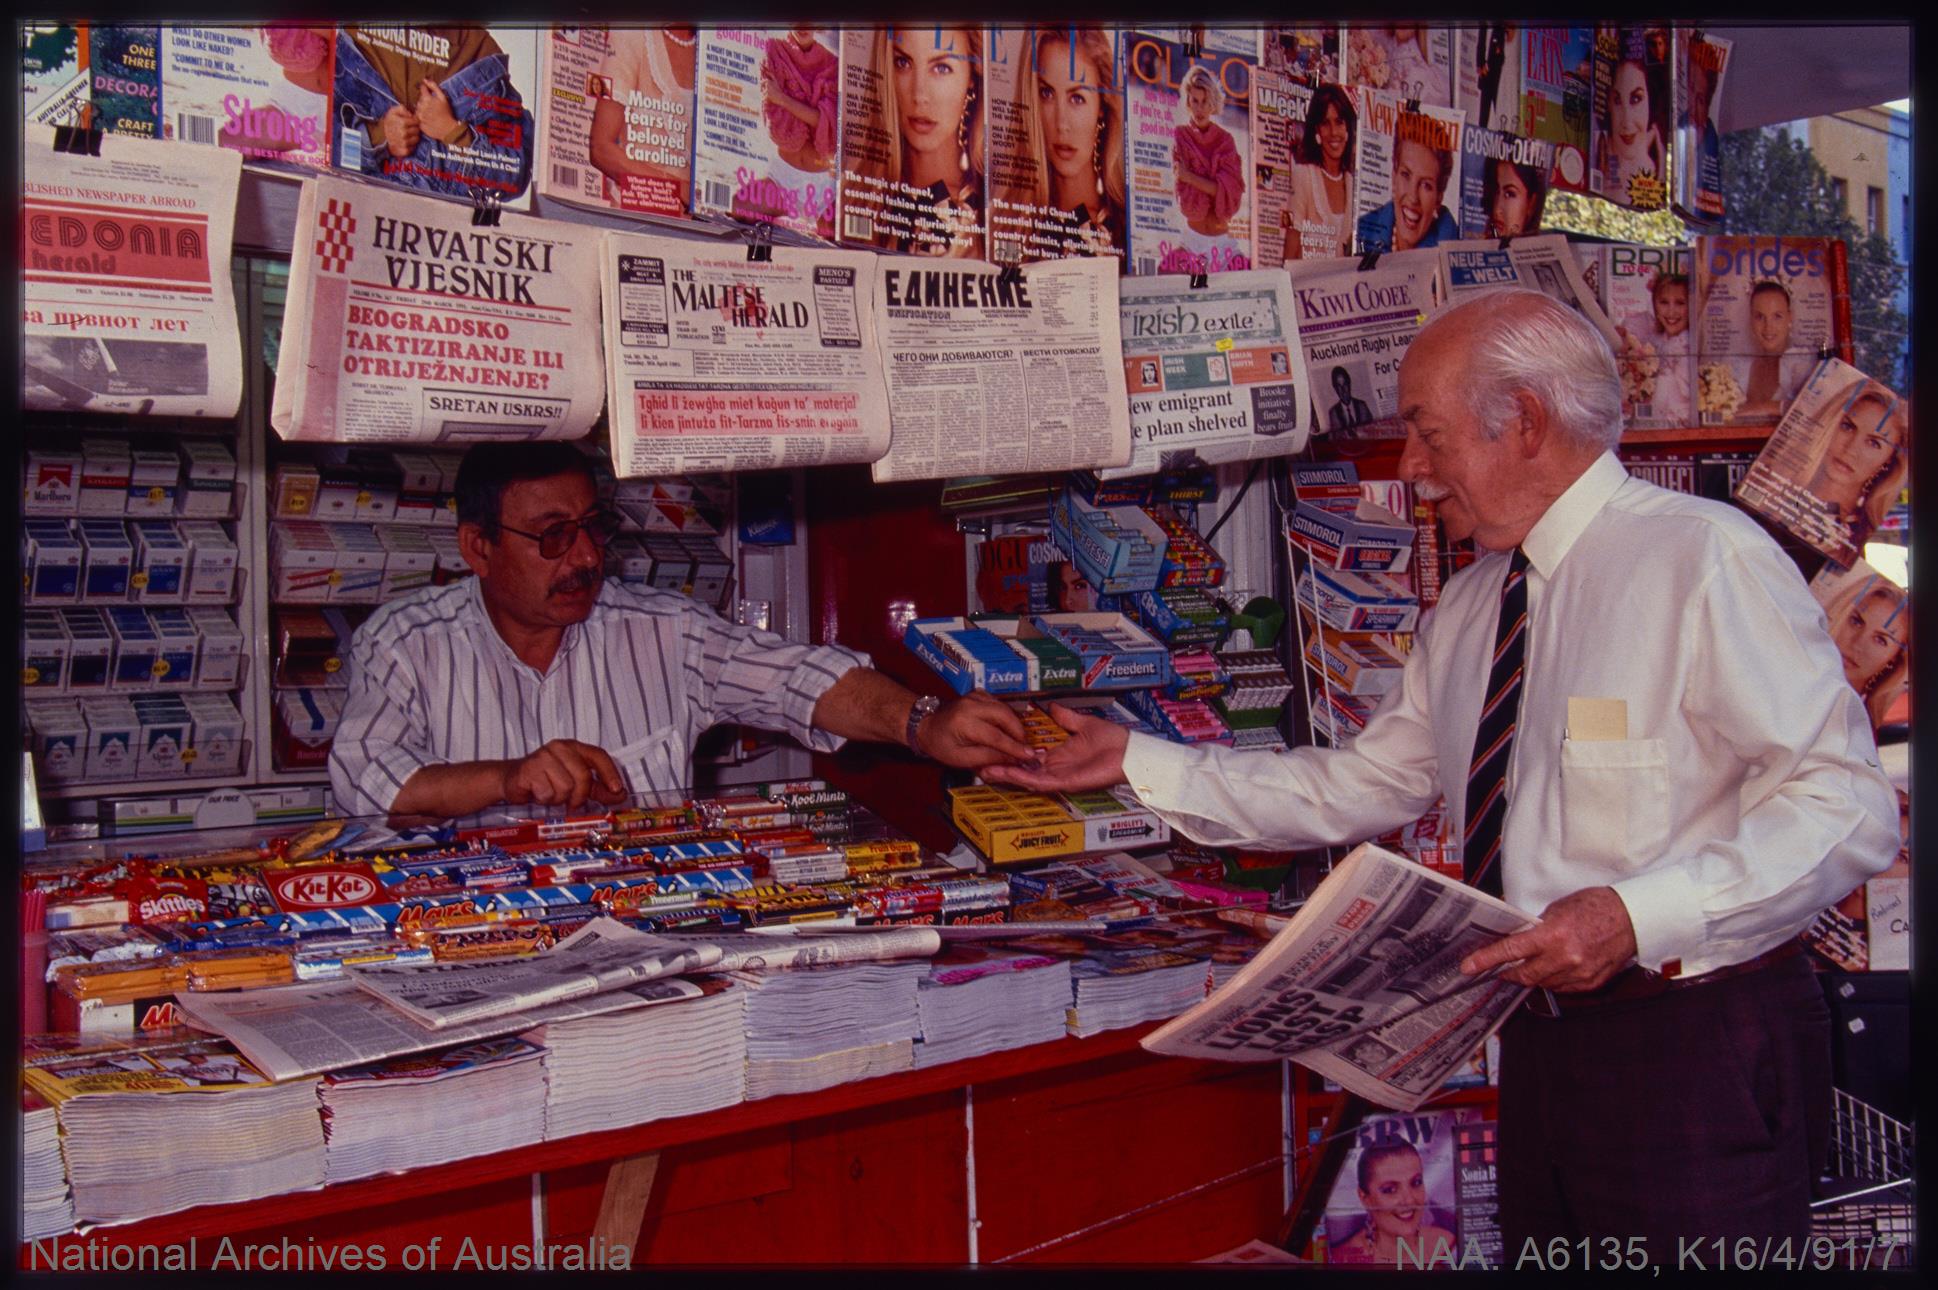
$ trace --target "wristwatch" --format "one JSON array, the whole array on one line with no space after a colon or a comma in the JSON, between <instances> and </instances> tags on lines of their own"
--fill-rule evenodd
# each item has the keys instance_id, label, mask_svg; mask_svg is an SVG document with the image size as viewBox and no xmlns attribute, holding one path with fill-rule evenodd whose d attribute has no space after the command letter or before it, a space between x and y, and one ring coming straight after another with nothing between
<instances>
[{"instance_id":1,"label":"wristwatch","mask_svg":"<svg viewBox=\"0 0 1938 1290\"><path fill-rule=\"evenodd\" d=\"M904 733L904 742L910 751L922 755L916 743L916 734L922 723L940 708L941 700L931 695L925 695L917 698L910 709Z\"/></svg>"}]
</instances>

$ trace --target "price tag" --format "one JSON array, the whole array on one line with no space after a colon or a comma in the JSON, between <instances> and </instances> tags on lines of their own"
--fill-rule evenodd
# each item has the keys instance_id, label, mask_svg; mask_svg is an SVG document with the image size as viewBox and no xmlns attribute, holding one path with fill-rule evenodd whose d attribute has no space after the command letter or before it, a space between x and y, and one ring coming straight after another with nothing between
<instances>
[{"instance_id":1,"label":"price tag","mask_svg":"<svg viewBox=\"0 0 1938 1290\"><path fill-rule=\"evenodd\" d=\"M196 758L198 754L196 749L190 747L182 750L181 755L181 759L185 764L193 762Z\"/></svg>"},{"instance_id":2,"label":"price tag","mask_svg":"<svg viewBox=\"0 0 1938 1290\"><path fill-rule=\"evenodd\" d=\"M327 673L334 673L340 670L342 663L341 657L333 656L324 661L323 670Z\"/></svg>"},{"instance_id":3,"label":"price tag","mask_svg":"<svg viewBox=\"0 0 1938 1290\"><path fill-rule=\"evenodd\" d=\"M1214 343L1214 348L1219 352L1228 352L1235 348L1235 343L1233 339L1229 337L1220 337Z\"/></svg>"},{"instance_id":4,"label":"price tag","mask_svg":"<svg viewBox=\"0 0 1938 1290\"><path fill-rule=\"evenodd\" d=\"M368 490L361 490L357 495L356 502L359 507L365 507L370 503L371 495Z\"/></svg>"},{"instance_id":5,"label":"price tag","mask_svg":"<svg viewBox=\"0 0 1938 1290\"><path fill-rule=\"evenodd\" d=\"M166 658L158 658L151 667L151 672L157 679L166 676L170 670L170 664Z\"/></svg>"},{"instance_id":6,"label":"price tag","mask_svg":"<svg viewBox=\"0 0 1938 1290\"><path fill-rule=\"evenodd\" d=\"M22 669L22 684L28 686L37 684L41 676L39 669L35 667L29 666Z\"/></svg>"},{"instance_id":7,"label":"price tag","mask_svg":"<svg viewBox=\"0 0 1938 1290\"><path fill-rule=\"evenodd\" d=\"M333 587L340 586L343 576L340 570L331 570L328 575L327 580L328 584Z\"/></svg>"},{"instance_id":8,"label":"price tag","mask_svg":"<svg viewBox=\"0 0 1938 1290\"><path fill-rule=\"evenodd\" d=\"M149 574L145 571L139 571L131 575L130 584L134 589L141 589L147 587L149 580Z\"/></svg>"},{"instance_id":9,"label":"price tag","mask_svg":"<svg viewBox=\"0 0 1938 1290\"><path fill-rule=\"evenodd\" d=\"M148 492L148 500L151 502L158 502L163 500L166 495L166 490L160 486L151 486Z\"/></svg>"}]
</instances>

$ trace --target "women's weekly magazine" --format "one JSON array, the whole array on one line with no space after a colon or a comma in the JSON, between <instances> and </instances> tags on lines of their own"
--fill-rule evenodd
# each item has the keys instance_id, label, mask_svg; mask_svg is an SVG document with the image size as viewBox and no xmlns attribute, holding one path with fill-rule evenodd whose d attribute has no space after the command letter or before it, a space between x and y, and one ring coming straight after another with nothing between
<instances>
[{"instance_id":1,"label":"women's weekly magazine","mask_svg":"<svg viewBox=\"0 0 1938 1290\"><path fill-rule=\"evenodd\" d=\"M987 131L990 260L1007 263L1096 255L1115 257L1122 265L1127 251L1126 112L1123 65L1116 32L1104 27L1069 25L987 29L984 84L989 96Z\"/></svg>"},{"instance_id":2,"label":"women's weekly magazine","mask_svg":"<svg viewBox=\"0 0 1938 1290\"><path fill-rule=\"evenodd\" d=\"M685 219L691 205L695 75L700 32L692 26L627 27L553 27L544 36L540 77L547 93L539 122L541 162L537 184L543 196L593 208Z\"/></svg>"},{"instance_id":3,"label":"women's weekly magazine","mask_svg":"<svg viewBox=\"0 0 1938 1290\"><path fill-rule=\"evenodd\" d=\"M335 40L335 26L275 23L243 26L205 27L171 25L162 30L162 100L165 106L164 137L234 148L251 161L273 161L320 170L329 164Z\"/></svg>"},{"instance_id":4,"label":"women's weekly magazine","mask_svg":"<svg viewBox=\"0 0 1938 1290\"><path fill-rule=\"evenodd\" d=\"M694 149L693 213L774 225L834 241L841 132L840 60L835 29L804 26L789 28L705 28L700 35L697 103L698 129Z\"/></svg>"},{"instance_id":5,"label":"women's weekly magazine","mask_svg":"<svg viewBox=\"0 0 1938 1290\"><path fill-rule=\"evenodd\" d=\"M1256 40L1251 30L1211 30L1197 46L1191 32L1146 30L1124 33L1130 127L1131 251L1135 273L1207 273L1250 268L1252 248L1250 77L1256 63Z\"/></svg>"},{"instance_id":6,"label":"women's weekly magazine","mask_svg":"<svg viewBox=\"0 0 1938 1290\"><path fill-rule=\"evenodd\" d=\"M840 240L845 244L916 255L985 259L988 83L985 31L976 25L909 24L896 26L848 28L841 33L842 138L839 213Z\"/></svg>"}]
</instances>

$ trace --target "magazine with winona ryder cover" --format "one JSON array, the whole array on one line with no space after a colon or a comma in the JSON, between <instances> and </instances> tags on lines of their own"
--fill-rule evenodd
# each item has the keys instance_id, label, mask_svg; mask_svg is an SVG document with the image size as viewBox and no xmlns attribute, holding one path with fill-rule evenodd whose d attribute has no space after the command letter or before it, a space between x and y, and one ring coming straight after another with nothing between
<instances>
[{"instance_id":1,"label":"magazine with winona ryder cover","mask_svg":"<svg viewBox=\"0 0 1938 1290\"><path fill-rule=\"evenodd\" d=\"M23 120L29 124L78 124L89 101L88 55L88 28L86 23L56 24L22 24L19 29L21 69L23 86Z\"/></svg>"},{"instance_id":2,"label":"magazine with winona ryder cover","mask_svg":"<svg viewBox=\"0 0 1938 1290\"><path fill-rule=\"evenodd\" d=\"M1107 27L1072 25L986 29L985 87L988 93L987 130L990 259L1002 264L1097 254L1115 256L1122 266L1127 252L1126 100L1117 35Z\"/></svg>"},{"instance_id":3,"label":"magazine with winona ryder cover","mask_svg":"<svg viewBox=\"0 0 1938 1290\"><path fill-rule=\"evenodd\" d=\"M701 33L696 97L697 127L693 153L693 213L775 225L832 242L835 237L841 125L839 33L831 28L803 26L792 28L705 27Z\"/></svg>"},{"instance_id":4,"label":"magazine with winona ryder cover","mask_svg":"<svg viewBox=\"0 0 1938 1290\"><path fill-rule=\"evenodd\" d=\"M1596 28L1593 73L1592 131L1589 179L1590 192L1616 205L1640 211L1660 210L1668 203L1672 148L1671 120L1673 59L1670 30L1665 26L1603 24Z\"/></svg>"},{"instance_id":5,"label":"magazine with winona ryder cover","mask_svg":"<svg viewBox=\"0 0 1938 1290\"><path fill-rule=\"evenodd\" d=\"M88 39L88 83L93 110L92 125L106 132L150 139L162 138L161 56L161 27L90 24Z\"/></svg>"},{"instance_id":6,"label":"magazine with winona ryder cover","mask_svg":"<svg viewBox=\"0 0 1938 1290\"><path fill-rule=\"evenodd\" d=\"M1422 1267L1459 1260L1459 1201L1456 1185L1456 1129L1461 1120L1479 1115L1477 1108L1426 1113L1371 1115L1355 1129L1353 1144L1327 1198L1324 1219L1327 1263Z\"/></svg>"},{"instance_id":7,"label":"magazine with winona ryder cover","mask_svg":"<svg viewBox=\"0 0 1938 1290\"><path fill-rule=\"evenodd\" d=\"M1908 403L1887 387L1833 357L1816 365L1735 491L1735 498L1840 565L1856 566L1866 542L1898 500L1907 479L1911 420Z\"/></svg>"},{"instance_id":8,"label":"magazine with winona ryder cover","mask_svg":"<svg viewBox=\"0 0 1938 1290\"><path fill-rule=\"evenodd\" d=\"M529 209L536 134L532 105L537 102L537 33L533 28L504 25L387 26L368 24L340 27L336 37L332 165L407 188L461 198L489 198L508 208Z\"/></svg>"},{"instance_id":9,"label":"magazine with winona ryder cover","mask_svg":"<svg viewBox=\"0 0 1938 1290\"><path fill-rule=\"evenodd\" d=\"M1555 186L1572 191L1587 191L1592 112L1594 27L1590 26L1534 26L1523 29L1522 52L1522 133L1556 143Z\"/></svg>"},{"instance_id":10,"label":"magazine with winona ryder cover","mask_svg":"<svg viewBox=\"0 0 1938 1290\"><path fill-rule=\"evenodd\" d=\"M167 111L162 130L165 138L234 148L250 160L274 161L321 170L329 164L335 35L334 25L273 24L214 27L170 26L163 29L162 92Z\"/></svg>"},{"instance_id":11,"label":"magazine with winona ryder cover","mask_svg":"<svg viewBox=\"0 0 1938 1290\"><path fill-rule=\"evenodd\" d=\"M838 222L841 244L914 255L981 259L985 257L988 84L985 31L974 24L905 24L893 26L847 28L840 34L842 127Z\"/></svg>"},{"instance_id":12,"label":"magazine with winona ryder cover","mask_svg":"<svg viewBox=\"0 0 1938 1290\"><path fill-rule=\"evenodd\" d=\"M1766 424L1776 421L1825 351L1851 362L1847 248L1838 239L1717 235L1696 240L1695 288L1698 369L1697 412L1702 425Z\"/></svg>"},{"instance_id":13,"label":"magazine with winona ryder cover","mask_svg":"<svg viewBox=\"0 0 1938 1290\"><path fill-rule=\"evenodd\" d=\"M1129 120L1130 224L1132 271L1139 274L1211 273L1251 268L1253 212L1250 100L1257 45L1252 32L1213 29L1199 49L1173 38L1182 32L1127 31L1122 38Z\"/></svg>"},{"instance_id":14,"label":"magazine with winona ryder cover","mask_svg":"<svg viewBox=\"0 0 1938 1290\"><path fill-rule=\"evenodd\" d=\"M626 27L571 26L551 28L544 36L540 72L546 103L539 120L541 161L537 187L543 196L593 208L686 219L691 205L695 75L699 31L691 26Z\"/></svg>"},{"instance_id":15,"label":"magazine with winona ryder cover","mask_svg":"<svg viewBox=\"0 0 1938 1290\"><path fill-rule=\"evenodd\" d=\"M1730 57L1732 41L1681 26L1675 30L1674 58L1678 73L1674 87L1675 127L1675 162L1672 168L1674 208L1685 219L1708 222L1720 219L1725 212L1722 185L1720 133L1714 119Z\"/></svg>"},{"instance_id":16,"label":"magazine with winona ryder cover","mask_svg":"<svg viewBox=\"0 0 1938 1290\"><path fill-rule=\"evenodd\" d=\"M1595 286L1602 308L1616 327L1621 342L1616 351L1622 386L1625 425L1632 429L1687 427L1695 424L1695 336L1691 274L1692 248L1618 244L1598 247Z\"/></svg>"}]
</instances>

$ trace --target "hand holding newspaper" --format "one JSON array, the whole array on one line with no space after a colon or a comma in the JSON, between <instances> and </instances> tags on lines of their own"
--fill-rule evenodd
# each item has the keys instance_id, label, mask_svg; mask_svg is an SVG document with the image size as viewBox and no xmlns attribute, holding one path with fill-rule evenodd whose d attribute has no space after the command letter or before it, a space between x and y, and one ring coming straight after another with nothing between
<instances>
[{"instance_id":1,"label":"hand holding newspaper","mask_svg":"<svg viewBox=\"0 0 1938 1290\"><path fill-rule=\"evenodd\" d=\"M1153 1052L1200 1059L1251 1061L1291 1059L1377 1104L1408 1112L1420 1106L1508 1016L1528 990L1489 973L1465 977L1458 966L1474 950L1534 925L1537 920L1500 900L1371 844L1357 848L1326 877L1301 910L1246 967L1207 999L1145 1037L1141 1045Z\"/></svg>"},{"instance_id":2,"label":"hand holding newspaper","mask_svg":"<svg viewBox=\"0 0 1938 1290\"><path fill-rule=\"evenodd\" d=\"M912 927L849 940L790 943L674 936L638 931L609 917L591 922L547 952L507 962L443 963L420 967L360 969L354 973L359 986L423 1024L439 1029L630 987L641 982L697 972L786 967L934 954L941 942L931 929Z\"/></svg>"}]
</instances>

